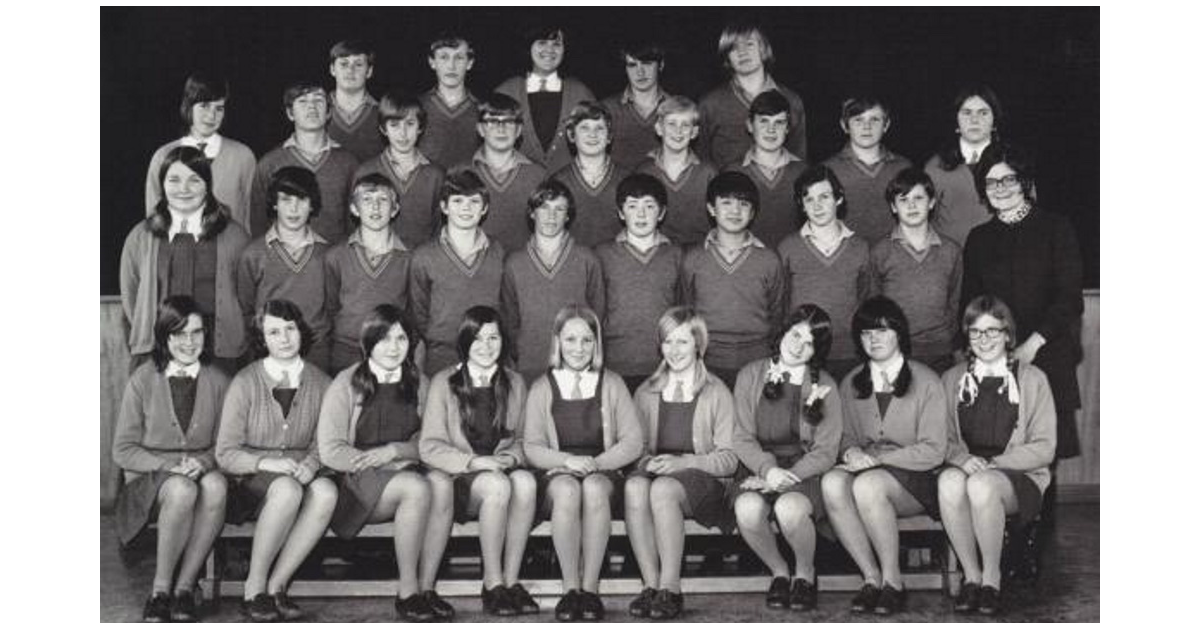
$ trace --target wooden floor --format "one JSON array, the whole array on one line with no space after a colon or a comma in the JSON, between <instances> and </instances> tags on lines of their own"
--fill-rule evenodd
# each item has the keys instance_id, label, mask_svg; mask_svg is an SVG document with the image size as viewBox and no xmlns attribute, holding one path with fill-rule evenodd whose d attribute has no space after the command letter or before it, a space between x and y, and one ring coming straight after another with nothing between
<instances>
[{"instance_id":1,"label":"wooden floor","mask_svg":"<svg viewBox=\"0 0 1200 630\"><path fill-rule=\"evenodd\" d=\"M1095 622L1100 620L1100 545L1099 504L1060 504L1060 520L1055 542L1047 552L1043 578L1035 587L1010 588L1005 594L1005 621L1046 621ZM766 610L759 595L704 594L686 597L684 622L841 622L873 619L850 615L848 608L852 593L821 593L818 609L808 614ZM129 567L123 564L118 554L113 518L103 514L100 519L101 575L100 622L138 622L153 576L153 558L147 558ZM394 620L391 598L382 598L305 599L300 602L314 621L358 622ZM889 618L896 621L934 622L960 620L951 610L949 599L936 592L911 592L908 611ZM478 597L455 597L450 600L457 609L460 621L485 622L496 620L481 614ZM604 597L609 622L637 621L626 613L630 596ZM206 619L212 621L241 621L236 600L227 598ZM548 622L553 620L547 606L542 614L515 620Z\"/></svg>"}]
</instances>

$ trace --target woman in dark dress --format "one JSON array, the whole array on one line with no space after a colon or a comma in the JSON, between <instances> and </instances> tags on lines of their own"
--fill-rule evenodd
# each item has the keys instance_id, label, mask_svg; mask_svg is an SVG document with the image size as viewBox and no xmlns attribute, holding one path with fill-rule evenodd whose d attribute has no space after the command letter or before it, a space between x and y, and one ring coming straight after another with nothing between
<instances>
[{"instance_id":1,"label":"woman in dark dress","mask_svg":"<svg viewBox=\"0 0 1200 630\"><path fill-rule=\"evenodd\" d=\"M318 428L318 445L322 463L339 473L339 496L330 527L340 538L353 539L366 523L394 522L394 539L399 578L395 609L404 621L427 621L453 618L455 609L436 594L434 583L451 525L453 487L445 475L427 478L420 463L418 445L426 384L413 359L411 328L397 306L386 304L378 306L364 319L360 340L362 360L339 373L323 398Z\"/></svg>"},{"instance_id":2,"label":"woman in dark dress","mask_svg":"<svg viewBox=\"0 0 1200 630\"><path fill-rule=\"evenodd\" d=\"M227 485L224 476L217 470L213 450L222 402L229 378L208 364L210 344L205 318L196 302L187 296L172 296L163 301L155 323L152 361L137 368L127 384L117 422L112 451L113 461L123 469L125 481L117 500L117 528L123 546L131 543L153 518L157 527L157 551L152 593L144 609L145 622L190 622L196 620L195 580L224 521Z\"/></svg>"},{"instance_id":3,"label":"woman in dark dress","mask_svg":"<svg viewBox=\"0 0 1200 630\"><path fill-rule=\"evenodd\" d=\"M951 426L948 436L947 466L938 478L940 512L945 529L963 568L964 582L955 603L955 611L996 615L1000 609L1001 553L1007 516L1014 516L1019 527L1032 521L1041 508L1042 494L1049 484L1056 440L1056 419L1049 383L1044 373L1033 365L1020 363L1012 354L1019 329L1008 306L994 296L980 296L968 304L963 319L963 331L969 341L969 359L943 374L943 384L950 404Z\"/></svg>"}]
</instances>

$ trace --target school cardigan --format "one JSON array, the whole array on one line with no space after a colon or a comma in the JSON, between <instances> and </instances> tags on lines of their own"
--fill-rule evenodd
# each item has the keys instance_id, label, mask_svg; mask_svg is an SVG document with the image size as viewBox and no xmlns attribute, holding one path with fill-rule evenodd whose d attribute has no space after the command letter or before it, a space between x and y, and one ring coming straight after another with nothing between
<instances>
[{"instance_id":1,"label":"school cardigan","mask_svg":"<svg viewBox=\"0 0 1200 630\"><path fill-rule=\"evenodd\" d=\"M854 358L856 340L851 338L851 321L858 304L869 295L870 287L870 255L868 243L856 234L842 241L832 256L825 256L797 230L786 237L779 245L778 252L783 264L788 294L786 313L793 312L800 304L811 303L821 307L831 319L832 344L829 358L838 360Z\"/></svg>"},{"instance_id":2,"label":"school cardigan","mask_svg":"<svg viewBox=\"0 0 1200 630\"><path fill-rule=\"evenodd\" d=\"M637 172L653 175L661 181L667 190L668 199L666 216L660 226L661 232L682 247L701 242L711 227L706 198L708 184L718 174L714 164L702 160L694 153L689 153L687 166L680 174L678 179L672 179L662 167L661 151L656 150L637 168Z\"/></svg>"},{"instance_id":3,"label":"school cardigan","mask_svg":"<svg viewBox=\"0 0 1200 630\"><path fill-rule=\"evenodd\" d=\"M692 430L693 453L680 456L685 467L698 469L716 477L731 477L736 470L738 462L737 456L733 450L733 434L736 421L732 395L722 381L705 369L703 364L698 361L696 366L699 385L694 394L695 403ZM643 382L635 392L635 401L645 442L643 449L647 457L657 454L660 403L667 378L657 384L650 379Z\"/></svg>"},{"instance_id":4,"label":"school cardigan","mask_svg":"<svg viewBox=\"0 0 1200 630\"><path fill-rule=\"evenodd\" d=\"M398 213L393 222L393 229L408 248L414 248L435 237L440 213L438 198L445 175L444 169L422 154L418 154L418 166L411 172L406 180L401 178L389 160L385 151L360 164L353 176L353 182L368 174L381 174L388 178L397 191Z\"/></svg>"},{"instance_id":5,"label":"school cardigan","mask_svg":"<svg viewBox=\"0 0 1200 630\"><path fill-rule=\"evenodd\" d=\"M1050 464L1054 461L1056 446L1056 415L1054 402L1046 374L1035 366L1024 364L1018 368L1019 401L1017 422L1003 453L990 459L996 467L1024 472L1044 493L1051 480ZM959 423L958 385L969 365L965 362L953 367L942 376L949 412L948 439L946 461L961 467L971 455L963 439Z\"/></svg>"},{"instance_id":6,"label":"school cardigan","mask_svg":"<svg viewBox=\"0 0 1200 630\"><path fill-rule=\"evenodd\" d=\"M701 129L697 139L697 153L720 168L742 159L754 142L746 129L752 99L736 83L736 79L731 79L704 96L699 103ZM799 95L787 88L777 84L769 74L764 84L764 91L777 90L785 97L790 107L791 127L784 145L787 149L802 159L807 160L806 121L804 104Z\"/></svg>"},{"instance_id":7,"label":"school cardigan","mask_svg":"<svg viewBox=\"0 0 1200 630\"><path fill-rule=\"evenodd\" d=\"M243 369L233 379L226 394L216 446L216 458L223 471L236 475L248 475L256 472L259 461L267 457L292 459L315 474L320 469L316 432L322 396L330 384L330 378L313 364L306 361L289 414L285 417L272 394L275 384L266 371L260 359Z\"/></svg>"},{"instance_id":8,"label":"school cardigan","mask_svg":"<svg viewBox=\"0 0 1200 630\"><path fill-rule=\"evenodd\" d=\"M419 448L420 460L432 467L450 474L468 473L470 461L477 456L463 429L462 415L458 401L449 382L450 377L461 368L461 363L441 370L432 379L429 385L422 421ZM526 461L526 452L523 444L526 391L524 382L519 374L509 368L503 368L508 378L510 386L506 401L506 414L503 425L510 435L501 438L491 455L512 457L514 467L521 467Z\"/></svg>"},{"instance_id":9,"label":"school cardigan","mask_svg":"<svg viewBox=\"0 0 1200 630\"><path fill-rule=\"evenodd\" d=\"M536 252L533 237L523 249L509 253L505 260L501 286L501 310L506 327L514 333L517 369L530 382L547 368L555 318L561 308L570 304L580 304L590 307L603 320L605 309L604 277L599 261L591 250L579 244L568 234L564 238L558 259L550 265L545 264Z\"/></svg>"},{"instance_id":10,"label":"school cardigan","mask_svg":"<svg viewBox=\"0 0 1200 630\"><path fill-rule=\"evenodd\" d=\"M211 162L213 195L228 208L231 218L248 231L251 208L251 191L256 165L255 155L246 145L222 135L220 150ZM163 145L152 155L146 177L145 195L147 216L154 215L158 202L164 197L159 178L159 172L168 152L182 144L179 138Z\"/></svg>"},{"instance_id":11,"label":"school cardigan","mask_svg":"<svg viewBox=\"0 0 1200 630\"><path fill-rule=\"evenodd\" d=\"M962 275L962 259L960 246L948 238L944 238L931 228L926 250L919 255L905 240L899 226L895 226L889 237L877 242L870 250L871 293L887 296L901 307L908 321L912 344L912 355L920 357L946 355L952 352L952 342L957 329Z\"/></svg>"},{"instance_id":12,"label":"school cardigan","mask_svg":"<svg viewBox=\"0 0 1200 630\"><path fill-rule=\"evenodd\" d=\"M854 376L867 367L861 364L851 371L842 381L840 389L844 422L840 453L844 454L850 447L858 447L883 464L906 470L921 471L933 470L945 460L948 426L946 393L941 381L936 373L922 364L906 359L913 377L906 395L892 397L885 416L881 417L877 400L874 394L860 400L852 383Z\"/></svg>"},{"instance_id":13,"label":"school cardigan","mask_svg":"<svg viewBox=\"0 0 1200 630\"><path fill-rule=\"evenodd\" d=\"M352 120L345 117L342 110L337 106L331 93L330 98L330 114L327 132L330 137L353 155L357 162L361 162L379 154L384 148L386 143L380 131L378 103L370 94L366 94L363 102Z\"/></svg>"},{"instance_id":14,"label":"school cardigan","mask_svg":"<svg viewBox=\"0 0 1200 630\"><path fill-rule=\"evenodd\" d=\"M324 259L331 245L320 234L310 230L314 241L306 247L299 262L292 261L289 254L279 252L283 246L275 231L271 230L265 236L254 239L243 251L238 264L238 298L247 321L270 299L287 299L299 307L306 322L314 333L314 341L321 341L327 337L331 327L329 315L326 309L325 266Z\"/></svg>"},{"instance_id":15,"label":"school cardigan","mask_svg":"<svg viewBox=\"0 0 1200 630\"><path fill-rule=\"evenodd\" d=\"M627 169L633 169L647 157L648 153L661 146L655 128L657 118L656 111L651 111L648 116L643 117L634 103L632 92L628 86L623 91L603 99L600 103L612 116L611 136L611 156L614 162ZM660 89L658 104L671 96Z\"/></svg>"},{"instance_id":16,"label":"school cardigan","mask_svg":"<svg viewBox=\"0 0 1200 630\"><path fill-rule=\"evenodd\" d=\"M764 358L746 365L738 375L733 396L736 416L732 447L741 462L756 475L765 478L767 472L778 465L774 454L763 449L757 438L756 414L762 399L770 358ZM821 370L817 384L831 388L823 399L823 419L814 427L800 415L792 419L793 426L798 426L800 430L799 442L805 452L789 470L802 480L823 474L837 462L843 428L842 405L836 382L827 372ZM800 393L805 401L812 392L812 385L806 377Z\"/></svg>"},{"instance_id":17,"label":"school cardigan","mask_svg":"<svg viewBox=\"0 0 1200 630\"><path fill-rule=\"evenodd\" d=\"M267 200L267 194L272 176L285 165L304 168L314 173L320 190L321 210L310 222L311 227L332 243L343 241L349 230L348 210L351 179L359 163L350 152L337 146L331 141L332 146L320 155L315 163L307 161L295 148L281 145L276 147L262 157L257 166L253 184L250 219L250 234L256 237L265 234L271 223L266 213L268 203L274 204L275 200Z\"/></svg>"},{"instance_id":18,"label":"school cardigan","mask_svg":"<svg viewBox=\"0 0 1200 630\"><path fill-rule=\"evenodd\" d=\"M521 75L504 80L494 91L510 96L518 102L521 108L522 124L522 140L519 146L520 151L536 163L540 164L547 172L554 172L569 164L571 160L564 122L574 107L584 101L592 101L596 100L592 92L578 79L567 77L562 78L561 103L556 134L548 149L544 149L536 135L526 85L526 75Z\"/></svg>"},{"instance_id":19,"label":"school cardigan","mask_svg":"<svg viewBox=\"0 0 1200 630\"><path fill-rule=\"evenodd\" d=\"M379 263L379 268L371 269L366 259L368 255L356 230L348 240L329 249L324 258L325 311L332 324L333 337L338 342L357 346L363 322L375 307L382 304L392 304L407 312L409 268L412 254L397 237L393 239L393 247Z\"/></svg>"},{"instance_id":20,"label":"school cardigan","mask_svg":"<svg viewBox=\"0 0 1200 630\"><path fill-rule=\"evenodd\" d=\"M851 147L848 143L843 149L823 162L834 172L844 189L845 224L871 244L879 242L890 234L894 225L890 206L884 196L888 185L899 172L913 165L908 159L892 152L885 147L881 147L881 161L868 166L856 157Z\"/></svg>"},{"instance_id":21,"label":"school cardigan","mask_svg":"<svg viewBox=\"0 0 1200 630\"><path fill-rule=\"evenodd\" d=\"M362 395L355 392L352 383L354 374L361 364L359 362L340 372L334 379L326 391L321 404L317 428L317 440L320 463L328 467L343 472L354 472L353 458L364 451L355 447L357 425L363 409ZM418 443L419 433L407 442L390 443L397 453L396 459L419 461ZM427 379L418 371L419 381L417 401L418 414L422 413L426 398L428 385Z\"/></svg>"},{"instance_id":22,"label":"school cardigan","mask_svg":"<svg viewBox=\"0 0 1200 630\"><path fill-rule=\"evenodd\" d=\"M185 434L176 416L168 377L151 362L146 362L137 369L128 382L123 395L113 438L112 453L113 462L126 471L144 473L172 468L180 462L184 455L202 462L206 471L217 467L213 451L221 407L230 380L222 373L209 366L202 366L196 378L196 396L191 420Z\"/></svg>"},{"instance_id":23,"label":"school cardigan","mask_svg":"<svg viewBox=\"0 0 1200 630\"><path fill-rule=\"evenodd\" d=\"M594 458L598 468L602 470L618 470L636 460L643 452L643 435L637 412L623 379L605 367L600 386L596 393L600 400L604 451ZM559 450L558 436L552 413L553 393L549 373L543 373L531 386L526 404L524 428L525 452L530 463L538 469L551 469L562 467L570 454Z\"/></svg>"},{"instance_id":24,"label":"school cardigan","mask_svg":"<svg viewBox=\"0 0 1200 630\"><path fill-rule=\"evenodd\" d=\"M679 269L683 254L681 248L669 241L661 242L645 253L638 251L619 235L617 239L600 245L595 253L601 264L605 286L605 313L603 317L605 360L610 368L623 375L647 375L652 373L659 362L657 322L663 313L678 302L679 290Z\"/></svg>"},{"instance_id":25,"label":"school cardigan","mask_svg":"<svg viewBox=\"0 0 1200 630\"><path fill-rule=\"evenodd\" d=\"M435 87L417 97L426 115L426 124L418 143L419 150L436 164L445 169L467 162L479 147L481 142L477 129L479 115L478 111L479 99L469 92L463 100L454 107L448 106Z\"/></svg>"},{"instance_id":26,"label":"school cardigan","mask_svg":"<svg viewBox=\"0 0 1200 630\"><path fill-rule=\"evenodd\" d=\"M475 172L486 185L488 192L487 211L480 226L487 235L500 243L506 251L517 251L524 246L530 235L528 220L529 215L528 202L534 191L547 178L547 170L519 152L514 154L515 167L501 175L496 175L484 160L482 147L465 166Z\"/></svg>"},{"instance_id":27,"label":"school cardigan","mask_svg":"<svg viewBox=\"0 0 1200 630\"><path fill-rule=\"evenodd\" d=\"M926 162L925 171L932 180L937 191L937 208L932 218L932 222L936 229L961 245L965 245L968 235L973 228L988 221L992 214L985 202L981 200L975 185L972 167L964 163L951 170L946 170L939 155L934 155Z\"/></svg>"},{"instance_id":28,"label":"school cardigan","mask_svg":"<svg viewBox=\"0 0 1200 630\"><path fill-rule=\"evenodd\" d=\"M141 221L131 230L124 243L120 264L120 280L122 307L130 326L129 343L131 355L151 352L154 342L154 325L161 300L168 296L159 296L158 258L160 245L166 240L153 235L145 221ZM244 350L245 336L245 323L237 295L236 276L239 257L248 240L245 229L231 221L216 238L217 254L215 317L213 336L213 351L218 358L240 358Z\"/></svg>"},{"instance_id":29,"label":"school cardigan","mask_svg":"<svg viewBox=\"0 0 1200 630\"><path fill-rule=\"evenodd\" d=\"M576 162L572 162L550 176L565 186L571 193L575 208L575 214L570 227L570 232L580 245L593 248L602 243L610 241L626 227L617 212L616 192L619 184L630 172L611 159L605 173L595 188L586 182Z\"/></svg>"},{"instance_id":30,"label":"school cardigan","mask_svg":"<svg viewBox=\"0 0 1200 630\"><path fill-rule=\"evenodd\" d=\"M729 166L726 170L743 173L753 181L759 193L759 205L749 229L773 251L785 237L797 231L801 227L803 210L797 207L793 188L795 181L807 167L807 163L792 156L787 163L776 171L773 178L768 179L758 165L751 161L747 154L741 163Z\"/></svg>"}]
</instances>

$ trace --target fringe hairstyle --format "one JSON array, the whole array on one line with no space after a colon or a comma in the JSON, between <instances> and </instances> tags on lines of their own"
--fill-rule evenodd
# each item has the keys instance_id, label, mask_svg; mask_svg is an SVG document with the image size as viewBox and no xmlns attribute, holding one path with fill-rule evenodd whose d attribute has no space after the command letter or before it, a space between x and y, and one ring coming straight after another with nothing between
<instances>
[{"instance_id":1,"label":"fringe hairstyle","mask_svg":"<svg viewBox=\"0 0 1200 630\"><path fill-rule=\"evenodd\" d=\"M779 349L783 339L794 326L801 324L808 325L813 337L813 353L806 364L808 385L811 389L818 385L820 372L824 368L832 343L831 321L827 313L818 306L811 304L801 304L790 316L774 339L772 347L774 351L770 365L781 365L781 354ZM803 419L810 425L817 426L823 419L824 399L817 399L809 406L806 400L801 402ZM762 394L767 400L777 400L783 393L783 382L772 382L768 379L764 384Z\"/></svg>"},{"instance_id":2,"label":"fringe hairstyle","mask_svg":"<svg viewBox=\"0 0 1200 630\"><path fill-rule=\"evenodd\" d=\"M191 315L196 315L201 318L204 334L203 348L199 360L201 364L208 364L212 353L211 318L203 312L198 304L192 297L184 295L173 295L164 299L160 305L154 326L154 344L151 351L153 363L159 372L163 372L172 358L168 346L168 341L171 335L181 332L186 326Z\"/></svg>"},{"instance_id":3,"label":"fringe hairstyle","mask_svg":"<svg viewBox=\"0 0 1200 630\"><path fill-rule=\"evenodd\" d=\"M230 220L227 209L214 197L211 164L202 151L194 147L181 145L172 149L166 154L158 174L159 188L164 191L162 196L156 205L154 213L145 219L147 229L155 236L165 239L170 229L173 220L168 208L168 203L165 191L165 181L169 168L178 162L182 164L201 178L206 185L205 200L201 213L201 230L199 240L213 240L225 229Z\"/></svg>"},{"instance_id":4,"label":"fringe hairstyle","mask_svg":"<svg viewBox=\"0 0 1200 630\"><path fill-rule=\"evenodd\" d=\"M908 361L911 351L911 339L908 321L901 307L890 299L882 296L875 296L865 301L855 312L852 322L852 332L857 353L863 359L862 368L853 378L852 382L858 399L865 399L874 392L870 368L870 361L866 354L861 338L863 331L873 329L886 328L896 332L903 363L894 385L893 393L897 398L906 395L912 380L912 374Z\"/></svg>"},{"instance_id":5,"label":"fringe hairstyle","mask_svg":"<svg viewBox=\"0 0 1200 630\"><path fill-rule=\"evenodd\" d=\"M492 425L502 430L507 409L507 399L511 386L506 370L508 362L509 344L503 323L498 312L490 306L476 305L467 310L459 327L456 345L460 362L459 368L449 378L449 384L459 406L461 424L464 429L472 423L477 394L475 393L468 370L468 362L470 349L484 325L491 323L497 326L501 339L501 348L492 382L496 401L495 414L492 420Z\"/></svg>"},{"instance_id":6,"label":"fringe hairstyle","mask_svg":"<svg viewBox=\"0 0 1200 630\"><path fill-rule=\"evenodd\" d=\"M377 344L384 340L394 326L399 325L409 340L409 350L402 361L398 395L400 401L415 403L418 395L419 377L415 363L415 355L414 350L416 343L413 333L414 329L407 320L400 308L392 304L383 304L377 306L368 314L361 327L360 344L362 359L353 374L351 383L353 391L360 396L363 404L369 403L378 391L379 382L369 365L370 355Z\"/></svg>"}]
</instances>

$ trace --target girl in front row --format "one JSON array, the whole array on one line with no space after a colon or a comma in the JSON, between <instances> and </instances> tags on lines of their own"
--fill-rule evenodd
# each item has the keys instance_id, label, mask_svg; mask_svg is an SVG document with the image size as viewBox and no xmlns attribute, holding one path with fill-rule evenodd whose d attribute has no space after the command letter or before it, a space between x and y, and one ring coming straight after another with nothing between
<instances>
[{"instance_id":1,"label":"girl in front row","mask_svg":"<svg viewBox=\"0 0 1200 630\"><path fill-rule=\"evenodd\" d=\"M1054 402L1046 374L1034 365L1016 361L1017 324L1008 306L995 296L983 295L967 304L962 326L969 343L969 358L942 375L952 422L948 435L947 466L938 478L939 501L945 530L963 567L964 582L954 605L955 612L978 612L990 616L1000 613L1001 554L1007 515L1015 515L1020 532L1039 513L1045 489L1049 485L1057 438Z\"/></svg>"},{"instance_id":2,"label":"girl in front row","mask_svg":"<svg viewBox=\"0 0 1200 630\"><path fill-rule=\"evenodd\" d=\"M426 381L415 366L413 329L396 305L382 304L369 311L361 326L361 360L338 374L323 399L318 427L318 440L321 462L340 473L338 501L331 524L332 531L343 539L353 539L367 523L394 522L393 534L399 578L395 609L404 621L428 621L453 618L455 610L434 591L434 583L451 525L452 486L444 474L425 475L417 452L421 425L420 409L425 399Z\"/></svg>"},{"instance_id":3,"label":"girl in front row","mask_svg":"<svg viewBox=\"0 0 1200 630\"><path fill-rule=\"evenodd\" d=\"M224 402L215 455L223 471L232 476L226 521L235 524L256 520L242 610L247 619L258 622L300 619L304 612L287 597L287 588L296 570L325 533L337 501L337 488L331 478L320 476L316 432L322 397L331 380L322 371L302 358L312 344L312 334L298 307L288 300L267 300L251 322L252 349L262 358L245 367L231 382Z\"/></svg>"},{"instance_id":4,"label":"girl in front row","mask_svg":"<svg viewBox=\"0 0 1200 630\"><path fill-rule=\"evenodd\" d=\"M737 423L734 430L734 449L743 465L733 492L733 507L741 535L770 570L773 577L765 599L768 608L810 610L816 606L817 593L814 560L816 541L815 523L824 516L820 479L836 462L842 433L842 405L836 382L823 368L832 343L829 316L814 304L801 304L785 324L775 344L774 356L749 363L739 374L734 395ZM772 516L795 555L795 579L780 551L770 524Z\"/></svg>"},{"instance_id":5,"label":"girl in front row","mask_svg":"<svg viewBox=\"0 0 1200 630\"><path fill-rule=\"evenodd\" d=\"M899 563L899 532L897 518L925 513L936 516L938 508L936 470L943 462L946 448L947 418L945 394L937 374L927 367L910 360L911 344L908 322L900 307L886 297L871 297L854 313L851 330L865 360L841 382L844 422L840 464L822 477L822 493L828 515L838 537L862 573L865 583L852 601L851 611L889 615L903 607L905 599Z\"/></svg>"},{"instance_id":6,"label":"girl in front row","mask_svg":"<svg viewBox=\"0 0 1200 630\"><path fill-rule=\"evenodd\" d=\"M221 405L229 382L227 376L208 364L211 345L208 323L198 304L188 296L171 296L162 302L155 322L152 361L138 368L128 382L121 404L112 449L113 460L124 472L125 482L117 501L117 527L122 545L130 544L154 517L157 524L157 552L152 594L145 606L143 620L149 622L196 622L195 580L223 523L226 499L226 479L216 468L213 449Z\"/></svg>"},{"instance_id":7,"label":"girl in front row","mask_svg":"<svg viewBox=\"0 0 1200 630\"><path fill-rule=\"evenodd\" d=\"M681 573L684 547L684 517L690 517L706 527L718 526L727 531L732 529L733 519L725 501L728 483L737 469L737 457L732 449L734 419L733 398L722 380L706 368L703 360L708 343L708 329L703 319L690 307L671 307L658 321L660 348L663 359L656 372L638 388L635 398L647 445L646 453L625 485L626 529L646 588L630 603L630 613L636 617L673 620L682 613Z\"/></svg>"},{"instance_id":8,"label":"girl in front row","mask_svg":"<svg viewBox=\"0 0 1200 630\"><path fill-rule=\"evenodd\" d=\"M621 376L603 367L602 334L598 317L591 309L578 305L569 305L560 310L555 318L549 370L531 385L526 411L525 446L530 463L539 470L539 494L544 497L543 513L549 512L554 546L561 568L565 593L554 611L558 621L603 620L605 610L598 594L599 577L611 528L613 498L621 489L621 469L636 460L642 453L642 433L630 395Z\"/></svg>"},{"instance_id":9,"label":"girl in front row","mask_svg":"<svg viewBox=\"0 0 1200 630\"><path fill-rule=\"evenodd\" d=\"M533 475L522 467L526 461L521 439L526 385L518 373L510 368L508 339L498 312L490 306L475 306L468 308L458 329L457 348L459 363L437 372L430 385L419 445L421 460L434 469L429 476L447 475L454 481L454 520L462 522L478 517L483 571L482 604L485 613L500 616L537 613L539 608L525 588L517 581L536 506L536 485Z\"/></svg>"}]
</instances>

